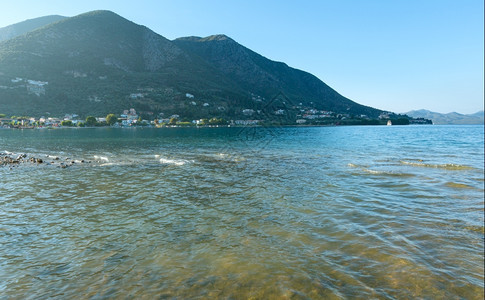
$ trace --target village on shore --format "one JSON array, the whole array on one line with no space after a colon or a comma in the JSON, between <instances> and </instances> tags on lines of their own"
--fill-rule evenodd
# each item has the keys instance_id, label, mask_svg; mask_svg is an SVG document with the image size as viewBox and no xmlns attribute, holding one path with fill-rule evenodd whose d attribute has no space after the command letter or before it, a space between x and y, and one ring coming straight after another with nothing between
<instances>
[{"instance_id":1,"label":"village on shore","mask_svg":"<svg viewBox=\"0 0 485 300\"><path fill-rule=\"evenodd\" d=\"M198 127L243 126L280 125L291 126L354 125L398 125L421 124L432 124L430 120L410 118L406 116L399 115L389 112L384 112L379 115L378 119L371 119L364 115L356 116L351 116L347 114L338 114L331 111L323 111L315 109L311 109L301 110L301 114L297 116L296 120L290 121L285 116L285 110L281 109L275 111L271 113L272 119L261 116L261 112L250 109L244 109L242 112L245 119L235 120L227 120L215 117L192 120L182 117L176 113L166 118L163 113L155 116L148 114L140 114L133 108L124 110L120 115L111 114L101 117L89 116L82 118L76 114L67 114L62 117L40 117L14 116L8 117L4 114L0 114L0 128L50 128L73 127L103 127L107 126L114 127ZM260 119L254 119L254 116L260 116Z\"/></svg>"},{"instance_id":2,"label":"village on shore","mask_svg":"<svg viewBox=\"0 0 485 300\"><path fill-rule=\"evenodd\" d=\"M84 119L76 114L67 114L63 117L59 118L53 117L42 117L38 118L23 116L14 116L8 117L4 114L0 114L0 128L35 128L90 127L103 127L107 126L114 127L153 127L157 128L164 127L193 127L250 126L273 125L311 125L315 126L322 125L396 125L421 124L430 124L429 120L423 119L414 119L396 118L392 119L393 114L389 113L384 113L380 115L378 119L370 119L365 116L353 117L343 114L337 114L328 111L308 110L295 121L290 123L279 123L271 122L261 119L226 120L222 118L208 118L193 120L189 120L177 114L172 115L166 118L160 115L151 120L143 119L133 107L118 115L114 114L109 114L103 117L88 116ZM255 112L249 109L243 112L247 117L251 117ZM279 111L275 115L284 113Z\"/></svg>"},{"instance_id":3,"label":"village on shore","mask_svg":"<svg viewBox=\"0 0 485 300\"><path fill-rule=\"evenodd\" d=\"M202 119L194 120L181 119L180 115L171 115L168 119L161 116L152 120L143 119L137 114L136 109L132 108L128 110L124 110L122 114L118 115L112 114L102 117L87 116L85 119L76 114L67 114L63 117L59 118L53 117L40 117L40 118L21 116L12 116L8 118L4 115L0 114L0 128L46 128L79 127L121 127L125 128L134 127L180 127L203 126L260 125L263 120L235 120L227 121L221 118Z\"/></svg>"}]
</instances>

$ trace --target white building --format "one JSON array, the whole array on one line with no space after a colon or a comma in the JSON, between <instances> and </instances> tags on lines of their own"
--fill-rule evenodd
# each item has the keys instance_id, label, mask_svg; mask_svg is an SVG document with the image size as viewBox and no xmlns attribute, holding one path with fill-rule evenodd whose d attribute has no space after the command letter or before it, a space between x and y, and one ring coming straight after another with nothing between
<instances>
[{"instance_id":1,"label":"white building","mask_svg":"<svg viewBox=\"0 0 485 300\"><path fill-rule=\"evenodd\" d=\"M133 93L129 95L131 96L130 97L131 99L144 98L144 95L141 93Z\"/></svg>"},{"instance_id":2,"label":"white building","mask_svg":"<svg viewBox=\"0 0 485 300\"><path fill-rule=\"evenodd\" d=\"M43 87L49 83L47 82L37 81L31 80L27 80L28 84L27 85L27 89L29 93L32 93L37 95L38 96L42 95L40 94L45 94L45 87Z\"/></svg>"},{"instance_id":3,"label":"white building","mask_svg":"<svg viewBox=\"0 0 485 300\"><path fill-rule=\"evenodd\" d=\"M246 115L250 116L254 114L254 110L252 109L243 109L243 111L242 111L244 115Z\"/></svg>"}]
</instances>

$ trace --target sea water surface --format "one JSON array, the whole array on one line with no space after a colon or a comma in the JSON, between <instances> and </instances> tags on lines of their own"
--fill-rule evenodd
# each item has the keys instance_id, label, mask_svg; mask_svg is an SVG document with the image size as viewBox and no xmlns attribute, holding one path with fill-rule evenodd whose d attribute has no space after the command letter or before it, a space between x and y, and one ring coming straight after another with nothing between
<instances>
[{"instance_id":1,"label":"sea water surface","mask_svg":"<svg viewBox=\"0 0 485 300\"><path fill-rule=\"evenodd\" d=\"M484 299L484 126L376 126L372 127L222 128L0 130L0 152L25 153L39 157L57 156L63 159L87 161L65 169L47 165L0 166L0 299L7 299L88 299L185 299L189 298L260 299L350 299L388 298Z\"/></svg>"}]
</instances>

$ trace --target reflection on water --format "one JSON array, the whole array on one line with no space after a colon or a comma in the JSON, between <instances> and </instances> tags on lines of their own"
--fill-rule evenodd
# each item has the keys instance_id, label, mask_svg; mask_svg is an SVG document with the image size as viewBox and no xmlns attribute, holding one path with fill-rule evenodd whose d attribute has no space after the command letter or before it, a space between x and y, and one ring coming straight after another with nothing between
<instances>
[{"instance_id":1,"label":"reflection on water","mask_svg":"<svg viewBox=\"0 0 485 300\"><path fill-rule=\"evenodd\" d=\"M78 298L254 298L258 299L303 298L450 298L483 299L483 276L483 206L483 127L466 127L468 138L463 141L463 127L374 127L261 129L249 138L232 129L172 130L110 130L0 131L0 151L37 153L90 161L64 169L47 166L26 165L11 169L0 166L0 295L7 298ZM416 136L427 142L420 145Z\"/></svg>"}]
</instances>

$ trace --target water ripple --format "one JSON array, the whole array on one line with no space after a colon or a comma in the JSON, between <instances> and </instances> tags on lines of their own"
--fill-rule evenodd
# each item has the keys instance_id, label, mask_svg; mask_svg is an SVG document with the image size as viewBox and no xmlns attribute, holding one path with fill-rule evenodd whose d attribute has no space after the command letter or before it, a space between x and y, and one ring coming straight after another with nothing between
<instances>
[{"instance_id":1,"label":"water ripple","mask_svg":"<svg viewBox=\"0 0 485 300\"><path fill-rule=\"evenodd\" d=\"M413 155L400 149L405 135L398 136L394 142L386 140L386 152L374 145L379 139L356 132L368 138L353 142L339 136L345 128L300 129L281 135L276 132L272 142L256 149L232 134L224 138L210 134L204 136L203 143L198 137L199 132L174 137L159 131L88 131L101 139L94 139L79 131L78 139L58 138L64 131L46 133L41 142L31 137L5 133L9 151L19 152L28 137L30 152L94 161L90 164L79 164L67 169L44 167L0 168L0 295L5 298L278 298L452 298L483 299L483 153L450 164L448 155L439 162L439 148L433 157L424 157L430 145ZM362 148L375 154L366 156Z\"/></svg>"}]
</instances>

